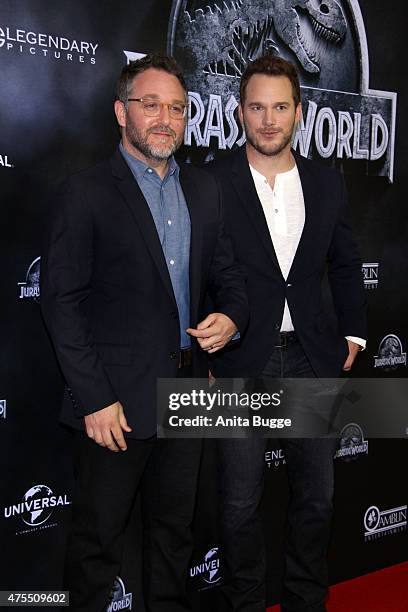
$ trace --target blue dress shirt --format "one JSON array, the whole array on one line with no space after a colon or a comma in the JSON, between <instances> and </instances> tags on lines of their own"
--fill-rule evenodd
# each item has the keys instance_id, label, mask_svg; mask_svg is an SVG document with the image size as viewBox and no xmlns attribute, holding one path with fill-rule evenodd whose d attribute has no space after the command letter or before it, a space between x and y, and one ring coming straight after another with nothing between
<instances>
[{"instance_id":1,"label":"blue dress shirt","mask_svg":"<svg viewBox=\"0 0 408 612\"><path fill-rule=\"evenodd\" d=\"M163 181L155 170L126 151L121 143L119 148L139 186L146 200L153 218L167 265L178 309L180 325L180 347L185 348L191 346L191 338L185 331L190 325L190 302L189 269L191 226L188 209L179 179L179 167L173 156L168 160L168 171Z\"/></svg>"}]
</instances>

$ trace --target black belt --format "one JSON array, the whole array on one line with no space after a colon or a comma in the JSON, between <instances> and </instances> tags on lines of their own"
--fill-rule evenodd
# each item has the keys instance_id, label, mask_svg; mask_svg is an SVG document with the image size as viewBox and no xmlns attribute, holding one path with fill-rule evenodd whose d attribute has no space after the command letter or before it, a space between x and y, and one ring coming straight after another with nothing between
<instances>
[{"instance_id":1,"label":"black belt","mask_svg":"<svg viewBox=\"0 0 408 612\"><path fill-rule=\"evenodd\" d=\"M179 357L178 368L189 367L192 365L192 350L191 348L187 348L185 349L181 349L179 353Z\"/></svg>"},{"instance_id":2,"label":"black belt","mask_svg":"<svg viewBox=\"0 0 408 612\"><path fill-rule=\"evenodd\" d=\"M298 342L298 338L296 332L294 331L283 331L278 334L278 336L277 341L273 348L287 348L288 345L295 342Z\"/></svg>"}]
</instances>

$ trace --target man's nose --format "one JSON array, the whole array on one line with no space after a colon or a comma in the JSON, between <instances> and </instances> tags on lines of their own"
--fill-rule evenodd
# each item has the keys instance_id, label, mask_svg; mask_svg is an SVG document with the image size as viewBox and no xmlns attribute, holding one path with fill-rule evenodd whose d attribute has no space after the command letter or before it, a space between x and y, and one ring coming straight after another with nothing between
<instances>
[{"instance_id":1,"label":"man's nose","mask_svg":"<svg viewBox=\"0 0 408 612\"><path fill-rule=\"evenodd\" d=\"M263 117L265 125L274 125L276 122L276 114L275 109L271 108L266 108L264 113L264 117Z\"/></svg>"},{"instance_id":2,"label":"man's nose","mask_svg":"<svg viewBox=\"0 0 408 612\"><path fill-rule=\"evenodd\" d=\"M170 114L168 105L164 104L161 105L160 113L159 117L161 122L167 125L170 123Z\"/></svg>"}]
</instances>

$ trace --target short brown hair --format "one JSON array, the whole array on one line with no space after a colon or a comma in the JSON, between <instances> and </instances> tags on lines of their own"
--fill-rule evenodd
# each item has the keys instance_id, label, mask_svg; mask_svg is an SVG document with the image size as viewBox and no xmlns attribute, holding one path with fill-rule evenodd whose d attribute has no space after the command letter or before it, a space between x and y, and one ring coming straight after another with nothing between
<instances>
[{"instance_id":1,"label":"short brown hair","mask_svg":"<svg viewBox=\"0 0 408 612\"><path fill-rule=\"evenodd\" d=\"M298 75L295 66L290 62L278 56L270 54L260 57L248 64L241 78L240 85L240 100L243 105L245 98L245 94L247 85L250 79L253 75L258 74L273 76L286 76L290 81L292 86L293 98L296 106L298 105L301 99L300 87Z\"/></svg>"},{"instance_id":2,"label":"short brown hair","mask_svg":"<svg viewBox=\"0 0 408 612\"><path fill-rule=\"evenodd\" d=\"M133 83L134 78L138 75L151 68L164 71L175 76L179 81L185 92L187 92L186 84L180 66L173 57L159 54L149 54L140 59L130 62L123 68L117 83L117 92L116 90L117 99L127 104L128 97Z\"/></svg>"}]
</instances>

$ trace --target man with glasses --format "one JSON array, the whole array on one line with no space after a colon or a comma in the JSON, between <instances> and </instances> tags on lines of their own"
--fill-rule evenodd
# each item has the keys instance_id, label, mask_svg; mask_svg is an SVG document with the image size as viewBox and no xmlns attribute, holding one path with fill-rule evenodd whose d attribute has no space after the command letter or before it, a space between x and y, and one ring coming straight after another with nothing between
<instances>
[{"instance_id":1,"label":"man with glasses","mask_svg":"<svg viewBox=\"0 0 408 612\"><path fill-rule=\"evenodd\" d=\"M121 71L114 111L123 136L118 149L110 160L70 178L62 189L50 228L42 264L42 309L67 385L61 421L75 429L75 485L72 526L68 545L64 586L71 591L71 609L85 612L100 611L105 607L115 578L120 569L124 533L138 490L141 494L143 526L143 586L146 612L183 612L191 609L186 594L185 584L192 546L191 525L201 450L201 441L156 439L156 378L207 376L206 352L214 353L224 346L238 330L243 332L247 319L247 303L241 269L234 263L230 244L224 233L217 182L204 171L176 163L173 155L183 141L188 101L183 76L173 58L152 55L131 63ZM203 319L207 292L214 299L215 311Z\"/></svg>"}]
</instances>

